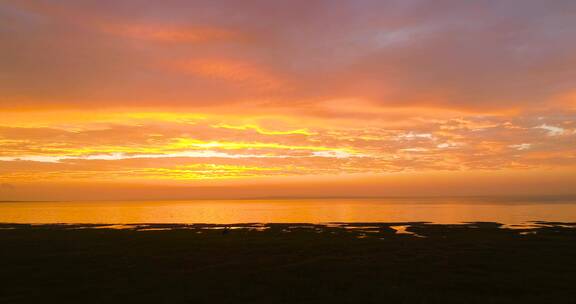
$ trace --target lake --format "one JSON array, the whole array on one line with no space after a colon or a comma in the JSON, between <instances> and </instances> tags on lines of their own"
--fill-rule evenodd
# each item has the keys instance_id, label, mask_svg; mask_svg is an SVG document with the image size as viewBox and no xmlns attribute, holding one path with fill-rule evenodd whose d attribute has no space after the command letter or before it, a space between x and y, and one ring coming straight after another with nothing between
<instances>
[{"instance_id":1,"label":"lake","mask_svg":"<svg viewBox=\"0 0 576 304\"><path fill-rule=\"evenodd\" d=\"M261 223L291 223L362 222L402 222L425 221L439 223L457 223L471 221L491 221L509 224L520 224L532 221L576 222L576 198L536 198L532 197L518 198L503 197L445 198L390 198L368 199L271 199L249 200L201 200L179 201L88 201L66 202L0 202L0 222L9 223L93 223L116 224L151 223L212 223L219 224L256 222Z\"/></svg>"}]
</instances>

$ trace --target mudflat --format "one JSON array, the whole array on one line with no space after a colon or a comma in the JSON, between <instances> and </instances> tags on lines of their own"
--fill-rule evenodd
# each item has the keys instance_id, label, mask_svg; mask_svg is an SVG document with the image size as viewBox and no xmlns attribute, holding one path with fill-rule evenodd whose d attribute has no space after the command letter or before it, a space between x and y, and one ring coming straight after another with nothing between
<instances>
[{"instance_id":1,"label":"mudflat","mask_svg":"<svg viewBox=\"0 0 576 304\"><path fill-rule=\"evenodd\" d=\"M483 222L451 225L424 223L402 223L260 224L211 225L207 224L53 225L0 224L0 266L1 272L0 303L576 303L576 223L535 222L527 226L508 226Z\"/></svg>"}]
</instances>

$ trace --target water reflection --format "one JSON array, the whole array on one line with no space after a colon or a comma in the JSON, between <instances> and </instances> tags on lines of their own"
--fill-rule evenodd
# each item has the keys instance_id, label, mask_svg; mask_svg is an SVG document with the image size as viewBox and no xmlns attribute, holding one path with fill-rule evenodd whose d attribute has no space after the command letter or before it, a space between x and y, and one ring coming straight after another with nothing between
<instances>
[{"instance_id":1,"label":"water reflection","mask_svg":"<svg viewBox=\"0 0 576 304\"><path fill-rule=\"evenodd\" d=\"M562 202L546 201L539 203L532 201L480 200L452 199L429 199L424 202L416 200L402 199L365 199L361 200L284 200L198 201L142 201L120 202L20 202L0 203L0 222L11 223L100 223L111 224L166 223L317 223L340 222L406 222L425 221L439 223L455 223L475 221L498 222L509 224L521 224L531 221L567 222L576 221L576 202Z\"/></svg>"},{"instance_id":2,"label":"water reflection","mask_svg":"<svg viewBox=\"0 0 576 304\"><path fill-rule=\"evenodd\" d=\"M410 225L394 225L396 226L391 226L389 227L395 230L396 230L396 234L404 234L411 235L417 237L424 237L420 235L408 230L408 227L409 229Z\"/></svg>"},{"instance_id":3,"label":"water reflection","mask_svg":"<svg viewBox=\"0 0 576 304\"><path fill-rule=\"evenodd\" d=\"M542 222L533 222L526 225L507 225L491 222L475 222L455 224L444 224L417 222L410 223L353 223L297 224L281 223L257 224L248 223L244 224L130 224L118 225L96 224L18 224L0 223L0 230L14 229L27 230L33 229L47 231L70 230L83 231L99 229L107 229L111 231L126 230L137 233L168 233L172 231L183 231L210 236L253 236L258 235L270 237L270 236L289 235L298 236L314 234L321 234L326 237L387 240L398 238L458 238L466 235L473 238L498 236L507 237L526 237L533 236L538 237L549 236L573 237L576 230L576 223Z\"/></svg>"}]
</instances>

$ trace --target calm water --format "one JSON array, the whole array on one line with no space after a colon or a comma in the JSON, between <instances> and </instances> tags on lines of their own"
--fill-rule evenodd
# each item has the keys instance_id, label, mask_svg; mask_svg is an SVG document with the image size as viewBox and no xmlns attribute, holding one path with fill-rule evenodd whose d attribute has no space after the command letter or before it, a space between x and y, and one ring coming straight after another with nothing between
<instances>
[{"instance_id":1,"label":"calm water","mask_svg":"<svg viewBox=\"0 0 576 304\"><path fill-rule=\"evenodd\" d=\"M538 199L471 198L399 198L394 199L361 199L269 200L171 201L42 202L0 202L0 222L9 223L127 223L235 223L258 222L266 223L275 222L304 222L311 223L334 222L388 222L427 221L441 223L456 223L468 221L494 221L509 224L519 224L534 220L549 221L576 222L576 199L548 200Z\"/></svg>"}]
</instances>

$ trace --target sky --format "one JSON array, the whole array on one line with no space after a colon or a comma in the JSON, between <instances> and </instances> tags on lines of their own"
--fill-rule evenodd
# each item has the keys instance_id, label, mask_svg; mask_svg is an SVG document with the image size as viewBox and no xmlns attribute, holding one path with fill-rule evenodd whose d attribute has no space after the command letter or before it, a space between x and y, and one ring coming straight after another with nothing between
<instances>
[{"instance_id":1,"label":"sky","mask_svg":"<svg viewBox=\"0 0 576 304\"><path fill-rule=\"evenodd\" d=\"M576 28L576 2L569 0L542 1L530 0L467 1L435 0L294 0L288 1L162 0L5 0L0 3L0 200L237 198L246 197L342 197L411 195L576 194Z\"/></svg>"}]
</instances>

